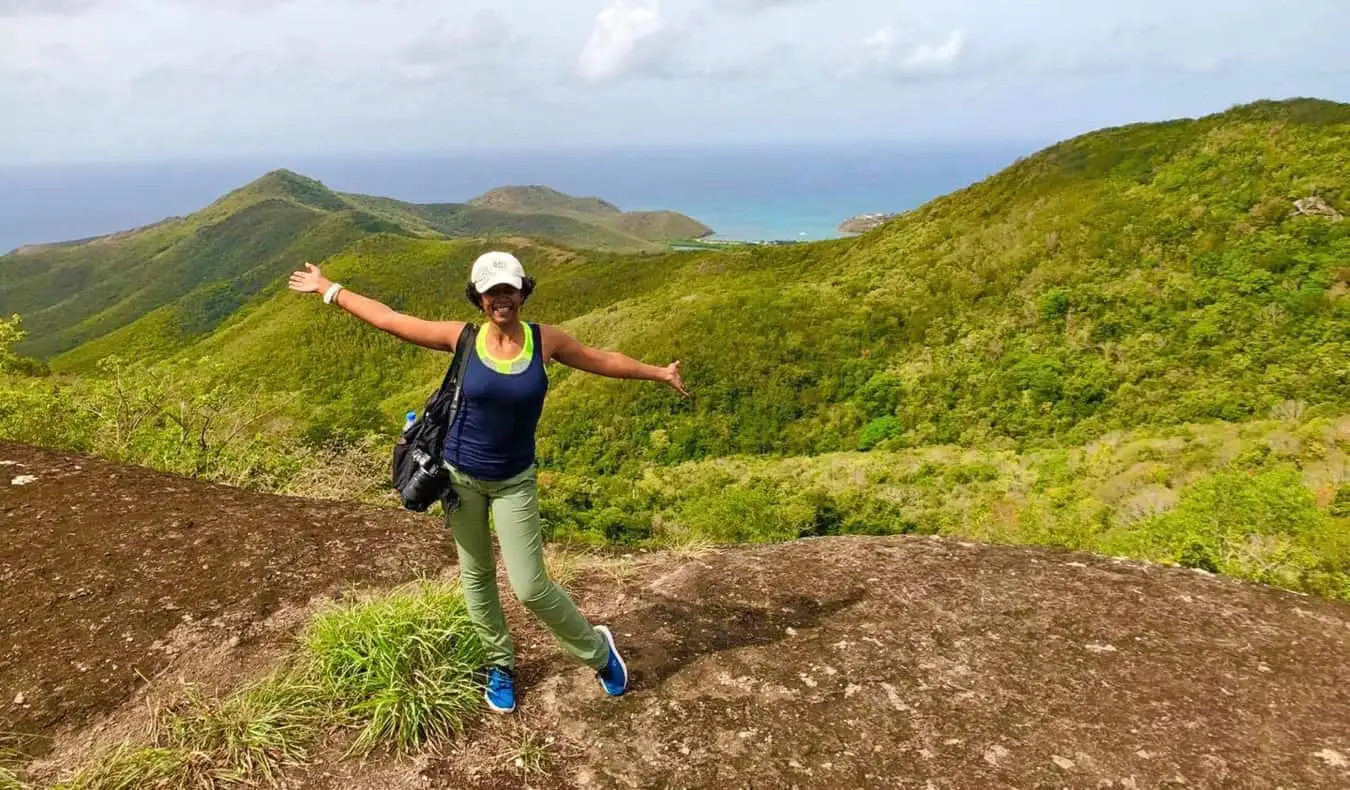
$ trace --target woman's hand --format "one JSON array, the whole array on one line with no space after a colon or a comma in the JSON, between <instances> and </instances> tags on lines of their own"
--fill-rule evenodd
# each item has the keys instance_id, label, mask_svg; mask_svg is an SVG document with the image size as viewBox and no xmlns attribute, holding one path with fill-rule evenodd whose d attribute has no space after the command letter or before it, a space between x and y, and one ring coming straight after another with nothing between
<instances>
[{"instance_id":1,"label":"woman's hand","mask_svg":"<svg viewBox=\"0 0 1350 790\"><path fill-rule=\"evenodd\" d=\"M332 282L324 278L318 266L305 262L306 271L297 271L291 274L289 280L289 289L302 293L325 292Z\"/></svg>"},{"instance_id":2,"label":"woman's hand","mask_svg":"<svg viewBox=\"0 0 1350 790\"><path fill-rule=\"evenodd\" d=\"M343 288L340 292L340 301L333 302L340 308L382 331L417 345L437 350L454 351L465 322L457 321L429 321L400 313L377 301ZM333 284L329 279L323 276L318 266L305 262L305 271L294 271L289 278L289 289L302 293L325 293Z\"/></svg>"},{"instance_id":3,"label":"woman's hand","mask_svg":"<svg viewBox=\"0 0 1350 790\"><path fill-rule=\"evenodd\" d=\"M649 380L664 382L683 395L690 397L680 374L680 364L678 360L664 367L642 363L622 353L597 349L585 345L556 327L548 325L541 325L545 359L553 359L570 367L588 372L613 378Z\"/></svg>"},{"instance_id":4,"label":"woman's hand","mask_svg":"<svg viewBox=\"0 0 1350 790\"><path fill-rule=\"evenodd\" d=\"M677 391L686 397L690 396L682 380L680 372L680 363L678 360L668 365L664 370L664 381Z\"/></svg>"}]
</instances>

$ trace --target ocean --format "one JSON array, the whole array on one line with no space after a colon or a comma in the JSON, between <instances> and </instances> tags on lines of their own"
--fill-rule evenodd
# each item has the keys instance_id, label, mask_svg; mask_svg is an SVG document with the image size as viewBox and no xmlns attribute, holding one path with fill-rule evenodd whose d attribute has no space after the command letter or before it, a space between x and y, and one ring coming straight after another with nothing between
<instances>
[{"instance_id":1,"label":"ocean","mask_svg":"<svg viewBox=\"0 0 1350 790\"><path fill-rule=\"evenodd\" d=\"M222 195L276 168L286 168L317 179L335 190L373 194L415 202L458 202L506 184L543 184L574 195L595 195L628 210L670 209L690 215L715 229L715 238L734 240L816 240L838 237L837 224L855 214L901 212L990 175L1035 150L1032 145L964 143L947 145L877 144L494 151L337 157L285 157L217 161L0 167L0 253L25 244L78 239L123 230L196 211Z\"/></svg>"}]
</instances>

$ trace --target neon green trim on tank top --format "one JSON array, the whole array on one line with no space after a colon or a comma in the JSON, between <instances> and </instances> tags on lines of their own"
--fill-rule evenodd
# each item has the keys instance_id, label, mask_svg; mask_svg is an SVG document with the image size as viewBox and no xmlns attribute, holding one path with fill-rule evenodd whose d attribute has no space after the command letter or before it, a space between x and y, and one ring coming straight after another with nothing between
<instances>
[{"instance_id":1,"label":"neon green trim on tank top","mask_svg":"<svg viewBox=\"0 0 1350 790\"><path fill-rule=\"evenodd\" d=\"M534 345L532 328L528 324L524 324L524 342L521 350L514 359L506 360L500 360L491 356L487 349L486 338L486 330L478 331L476 341L476 351L480 359L489 369L504 375L515 375L523 372L529 368L533 355Z\"/></svg>"}]
</instances>

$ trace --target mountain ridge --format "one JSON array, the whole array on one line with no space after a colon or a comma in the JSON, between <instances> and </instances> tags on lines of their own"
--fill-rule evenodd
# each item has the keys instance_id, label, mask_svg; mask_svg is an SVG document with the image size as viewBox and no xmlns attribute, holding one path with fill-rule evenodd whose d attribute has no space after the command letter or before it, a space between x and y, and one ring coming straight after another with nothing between
<instances>
[{"instance_id":1,"label":"mountain ridge","mask_svg":"<svg viewBox=\"0 0 1350 790\"><path fill-rule=\"evenodd\" d=\"M567 246L654 252L671 239L712 232L700 223L676 213L616 213L601 219L574 211L552 213L473 206L467 203L414 204L383 197L333 191L316 179L279 168L229 192L195 213L86 239L25 246L0 258L0 275L8 284L0 299L0 314L23 313L30 335L19 351L37 357L53 357L130 325L151 312L184 300L204 302L191 292L198 287L230 291L234 296L216 303L207 321L183 318L199 332L214 327L213 320L258 294L265 283L308 260L322 260L367 234L382 233L428 238L539 237ZM555 200L573 199L554 190ZM261 265L263 276L252 274Z\"/></svg>"}]
</instances>

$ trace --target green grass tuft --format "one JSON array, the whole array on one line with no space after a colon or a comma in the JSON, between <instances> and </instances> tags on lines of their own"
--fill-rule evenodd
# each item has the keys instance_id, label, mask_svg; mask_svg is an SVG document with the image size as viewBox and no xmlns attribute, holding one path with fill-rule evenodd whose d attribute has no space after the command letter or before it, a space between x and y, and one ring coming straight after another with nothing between
<instances>
[{"instance_id":1,"label":"green grass tuft","mask_svg":"<svg viewBox=\"0 0 1350 790\"><path fill-rule=\"evenodd\" d=\"M281 671L223 697L209 696L196 686L189 686L183 702L156 715L152 734L154 747L138 749L127 742L103 753L58 788L62 790L120 790L124 788L213 788L225 785L278 785L283 767L305 763L311 743L341 727L360 729L350 751L368 753L382 747L405 753L434 740L462 734L469 716L482 704L475 673L484 659L481 644L474 632L458 585L421 581L357 603L337 604L319 614L301 636L299 650ZM23 788L15 776L0 770L0 790Z\"/></svg>"},{"instance_id":2,"label":"green grass tuft","mask_svg":"<svg viewBox=\"0 0 1350 790\"><path fill-rule=\"evenodd\" d=\"M26 761L24 753L19 747L10 744L20 742L17 736L0 732L0 790L25 790L28 786L21 778L20 769Z\"/></svg>"},{"instance_id":3,"label":"green grass tuft","mask_svg":"<svg viewBox=\"0 0 1350 790\"><path fill-rule=\"evenodd\" d=\"M483 661L483 647L473 630L459 586L425 581L404 586L374 600L338 606L319 615L302 637L318 680L337 708L337 716L348 725L362 728L351 749L364 752L386 745L404 753L433 739L446 738L463 733L465 719L482 704L474 673Z\"/></svg>"},{"instance_id":4,"label":"green grass tuft","mask_svg":"<svg viewBox=\"0 0 1350 790\"><path fill-rule=\"evenodd\" d=\"M208 697L198 687L190 687L184 704L161 714L156 720L155 739L158 746L201 754L209 761L214 775L223 780L245 782L260 778L275 784L281 766L302 763L307 757L306 745L313 741L324 725L327 707L323 699L323 688L294 673L274 676L255 683L225 698Z\"/></svg>"},{"instance_id":5,"label":"green grass tuft","mask_svg":"<svg viewBox=\"0 0 1350 790\"><path fill-rule=\"evenodd\" d=\"M192 790L196 788L208 790L216 785L209 767L209 757L186 750L163 748L137 748L125 743L106 752L67 781L56 785L54 790Z\"/></svg>"},{"instance_id":6,"label":"green grass tuft","mask_svg":"<svg viewBox=\"0 0 1350 790\"><path fill-rule=\"evenodd\" d=\"M550 764L551 752L554 746L553 736L542 737L533 731L522 729L512 747L500 756L514 770L528 776L541 776L547 774Z\"/></svg>"},{"instance_id":7,"label":"green grass tuft","mask_svg":"<svg viewBox=\"0 0 1350 790\"><path fill-rule=\"evenodd\" d=\"M0 790L26 790L27 786L20 780L18 776L6 769L0 767Z\"/></svg>"}]
</instances>

